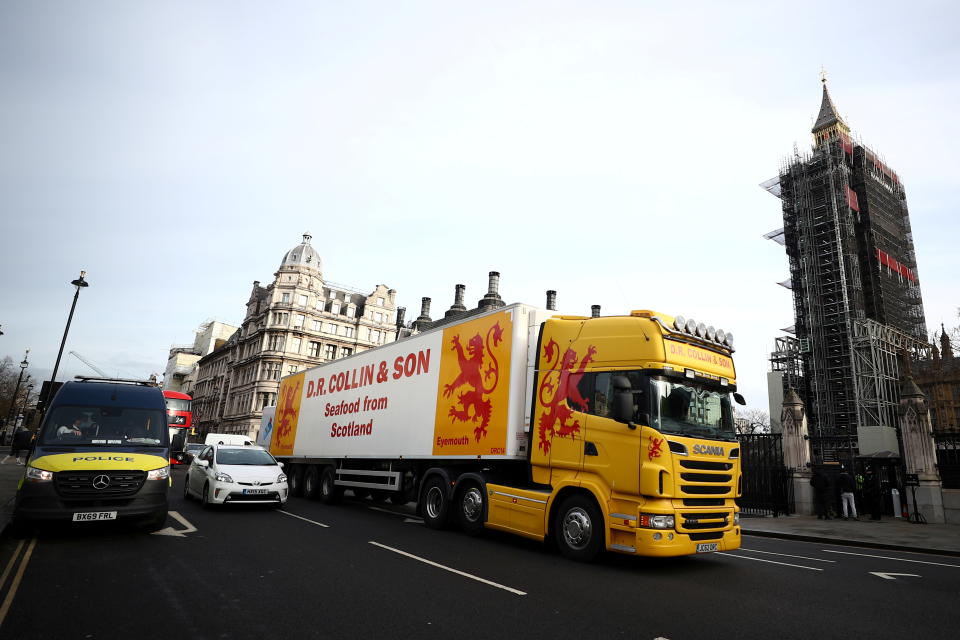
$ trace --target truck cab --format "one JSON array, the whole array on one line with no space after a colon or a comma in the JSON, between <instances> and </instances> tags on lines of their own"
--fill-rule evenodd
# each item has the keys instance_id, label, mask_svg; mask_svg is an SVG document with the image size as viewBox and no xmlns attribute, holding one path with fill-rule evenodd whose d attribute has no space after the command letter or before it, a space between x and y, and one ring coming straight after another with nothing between
<instances>
[{"instance_id":1,"label":"truck cab","mask_svg":"<svg viewBox=\"0 0 960 640\"><path fill-rule=\"evenodd\" d=\"M142 381L87 378L65 383L57 393L44 417L16 494L14 521L68 521L135 520L154 531L162 526L167 516L169 477L169 438L164 397L158 387Z\"/></svg>"}]
</instances>

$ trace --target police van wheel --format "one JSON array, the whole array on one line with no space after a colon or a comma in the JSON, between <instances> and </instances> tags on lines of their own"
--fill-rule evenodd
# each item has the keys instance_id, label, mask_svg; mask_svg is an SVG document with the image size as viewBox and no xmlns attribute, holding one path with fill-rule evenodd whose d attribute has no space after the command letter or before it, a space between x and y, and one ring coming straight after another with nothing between
<instances>
[{"instance_id":1,"label":"police van wheel","mask_svg":"<svg viewBox=\"0 0 960 640\"><path fill-rule=\"evenodd\" d=\"M343 494L343 489L335 484L336 475L333 467L325 466L320 476L319 497L324 504L330 505L339 503Z\"/></svg>"},{"instance_id":2,"label":"police van wheel","mask_svg":"<svg viewBox=\"0 0 960 640\"><path fill-rule=\"evenodd\" d=\"M162 528L166 521L168 513L166 509L161 512L159 512L154 516L150 518L143 523L142 527L145 532L154 532L159 530Z\"/></svg>"},{"instance_id":3,"label":"police van wheel","mask_svg":"<svg viewBox=\"0 0 960 640\"><path fill-rule=\"evenodd\" d=\"M603 517L593 500L583 495L574 495L564 500L557 512L554 524L554 532L556 543L562 555L573 560L585 562L592 561L603 548L605 535Z\"/></svg>"},{"instance_id":4,"label":"police van wheel","mask_svg":"<svg viewBox=\"0 0 960 640\"><path fill-rule=\"evenodd\" d=\"M445 529L449 521L450 502L446 489L446 484L443 478L439 476L432 476L425 484L422 491L420 505L425 524L429 527L435 529Z\"/></svg>"}]
</instances>

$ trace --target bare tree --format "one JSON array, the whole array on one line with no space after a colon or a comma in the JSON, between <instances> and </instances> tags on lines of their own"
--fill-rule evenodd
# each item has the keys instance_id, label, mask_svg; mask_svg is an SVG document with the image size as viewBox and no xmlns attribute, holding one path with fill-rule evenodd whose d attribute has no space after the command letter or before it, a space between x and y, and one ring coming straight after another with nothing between
<instances>
[{"instance_id":1,"label":"bare tree","mask_svg":"<svg viewBox=\"0 0 960 640\"><path fill-rule=\"evenodd\" d=\"M736 430L738 434L747 434L770 433L770 422L768 413L761 409L746 409L734 408L734 421Z\"/></svg>"}]
</instances>

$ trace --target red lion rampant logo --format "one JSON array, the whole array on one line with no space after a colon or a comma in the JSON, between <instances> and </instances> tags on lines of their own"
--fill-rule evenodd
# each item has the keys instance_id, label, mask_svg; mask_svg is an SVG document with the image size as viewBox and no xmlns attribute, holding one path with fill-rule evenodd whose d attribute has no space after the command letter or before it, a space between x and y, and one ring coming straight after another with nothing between
<instances>
[{"instance_id":1,"label":"red lion rampant logo","mask_svg":"<svg viewBox=\"0 0 960 640\"><path fill-rule=\"evenodd\" d=\"M662 454L662 450L663 438L651 438L650 443L648 447L648 459L659 458Z\"/></svg>"},{"instance_id":2,"label":"red lion rampant logo","mask_svg":"<svg viewBox=\"0 0 960 640\"><path fill-rule=\"evenodd\" d=\"M275 419L275 431L278 443L284 438L289 435L292 429L292 421L296 416L296 411L294 407L295 400L299 393L302 384L299 381L293 389L289 385L284 389Z\"/></svg>"},{"instance_id":3,"label":"red lion rampant logo","mask_svg":"<svg viewBox=\"0 0 960 640\"><path fill-rule=\"evenodd\" d=\"M492 349L503 340L503 329L498 322L487 330L486 341L478 333L469 339L465 352L458 333L453 337L451 349L457 353L460 374L451 383L444 385L443 397L450 397L454 391L463 386L470 387L457 395L457 401L450 406L448 416L455 421L481 423L473 429L477 443L487 435L487 427L491 419L492 407L491 401L483 396L495 391L500 379L500 365ZM490 363L483 371L485 351L489 355ZM485 384L492 378L492 384Z\"/></svg>"},{"instance_id":4,"label":"red lion rampant logo","mask_svg":"<svg viewBox=\"0 0 960 640\"><path fill-rule=\"evenodd\" d=\"M577 367L578 354L573 350L568 348L560 359L559 354L559 346L552 338L545 347L546 362L547 366L553 365L550 371L546 372L538 390L538 400L545 409L538 422L539 446L545 454L549 452L554 436L571 437L581 429L577 420L570 422L573 412L569 404L577 404L582 412L588 410L588 400L582 396L577 388L587 366L597 352L596 348L591 345Z\"/></svg>"}]
</instances>

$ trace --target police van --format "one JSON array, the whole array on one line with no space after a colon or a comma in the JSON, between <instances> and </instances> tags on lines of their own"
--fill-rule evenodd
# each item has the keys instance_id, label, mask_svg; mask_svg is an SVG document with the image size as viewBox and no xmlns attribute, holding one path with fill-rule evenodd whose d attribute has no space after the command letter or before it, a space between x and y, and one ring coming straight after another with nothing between
<instances>
[{"instance_id":1,"label":"police van","mask_svg":"<svg viewBox=\"0 0 960 640\"><path fill-rule=\"evenodd\" d=\"M165 401L160 389L148 381L96 378L81 378L63 385L49 406L31 451L15 500L14 518L16 522L45 520L83 522L118 520L139 521L149 530L159 529L166 520L168 506L167 497L170 480L169 458L170 450Z\"/></svg>"}]
</instances>

